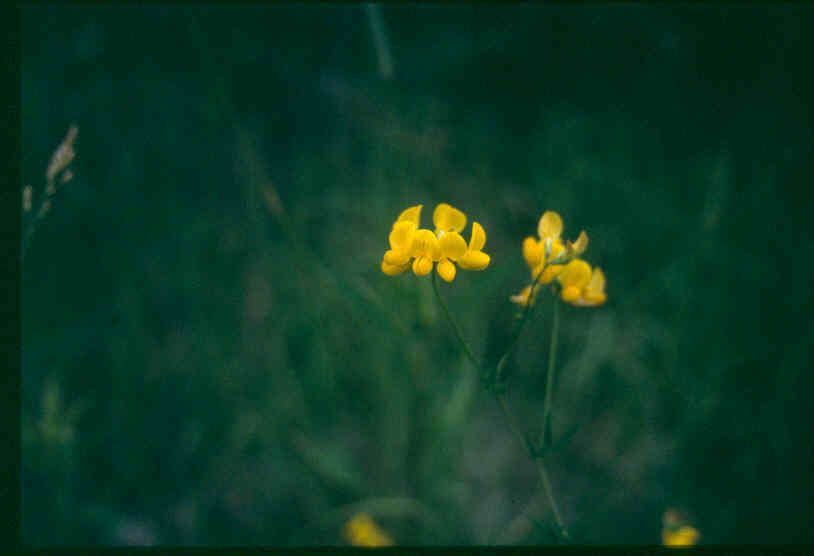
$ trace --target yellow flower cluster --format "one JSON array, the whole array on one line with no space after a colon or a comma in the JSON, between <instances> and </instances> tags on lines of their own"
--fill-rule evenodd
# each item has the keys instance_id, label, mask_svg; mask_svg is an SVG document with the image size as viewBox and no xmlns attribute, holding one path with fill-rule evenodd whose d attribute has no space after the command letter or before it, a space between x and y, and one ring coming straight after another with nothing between
<instances>
[{"instance_id":1,"label":"yellow flower cluster","mask_svg":"<svg viewBox=\"0 0 814 556\"><path fill-rule=\"evenodd\" d=\"M391 249L385 253L381 265L381 270L387 275L397 275L411 267L415 275L425 275L431 272L437 262L437 272L447 282L454 280L456 273L455 262L461 268L467 270L484 270L488 265L491 257L482 251L487 237L480 224L473 222L469 245L459 233L464 229L467 220L464 213L445 203L440 203L433 212L434 231L419 228L420 213L423 205L413 206L403 211L394 224L388 238Z\"/></svg>"},{"instance_id":2,"label":"yellow flower cluster","mask_svg":"<svg viewBox=\"0 0 814 556\"><path fill-rule=\"evenodd\" d=\"M394 544L392 539L378 526L368 514L364 513L359 513L354 516L347 523L344 528L344 536L352 546L370 547L376 547L391 546Z\"/></svg>"},{"instance_id":3,"label":"yellow flower cluster","mask_svg":"<svg viewBox=\"0 0 814 556\"><path fill-rule=\"evenodd\" d=\"M575 242L561 240L563 225L561 217L554 211L545 211L538 224L538 232L539 240L529 236L522 243L523 256L531 271L532 279L536 281L532 292L532 286L527 286L518 294L510 297L511 301L524 306L534 301L540 287L550 283L556 278L562 287L560 295L563 301L576 306L595 306L603 304L607 297L604 291L605 277L600 268L591 269L590 265L577 257L587 250L588 238L586 232L582 231Z\"/></svg>"}]
</instances>

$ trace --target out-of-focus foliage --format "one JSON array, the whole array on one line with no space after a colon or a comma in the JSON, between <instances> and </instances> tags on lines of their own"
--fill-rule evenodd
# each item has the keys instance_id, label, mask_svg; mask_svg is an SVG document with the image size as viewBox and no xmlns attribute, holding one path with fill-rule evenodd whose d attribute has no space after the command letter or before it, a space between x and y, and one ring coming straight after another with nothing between
<instances>
[{"instance_id":1,"label":"out-of-focus foliage","mask_svg":"<svg viewBox=\"0 0 814 556\"><path fill-rule=\"evenodd\" d=\"M354 516L367 513L396 544L550 543L550 514L533 469L465 360L434 300L428 277L383 275L379 266L393 220L405 206L447 202L471 214L489 233L489 269L462 273L443 291L479 356L495 363L505 346L516 309L508 299L529 281L521 245L546 209L589 234L592 261L608 275L608 303L592 310L563 306L549 469L563 514L577 543L660 543L665 508L690 510L705 543L811 542L810 441L811 239L812 132L809 109L814 90L810 68L814 15L810 6L478 5L441 7L384 5L379 12L392 58L392 79L384 79L363 6L27 6L23 8L22 141L24 185L42 188L49 158L71 123L79 124L73 172L30 241L22 273L23 539L24 544L344 544L343 528ZM545 300L508 367L509 403L527 429L540 428L550 316Z\"/></svg>"}]
</instances>

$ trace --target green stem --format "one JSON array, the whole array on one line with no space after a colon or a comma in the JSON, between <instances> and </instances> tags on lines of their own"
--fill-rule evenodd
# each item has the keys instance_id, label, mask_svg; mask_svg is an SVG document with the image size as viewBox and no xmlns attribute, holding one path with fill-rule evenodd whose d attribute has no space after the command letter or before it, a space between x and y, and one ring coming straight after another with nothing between
<instances>
[{"instance_id":1,"label":"green stem","mask_svg":"<svg viewBox=\"0 0 814 556\"><path fill-rule=\"evenodd\" d=\"M553 377L556 360L556 353L559 324L559 304L555 297L553 309L553 314L549 353L545 396L543 410L543 429L541 446L546 446L546 432L549 428L549 423L551 407L551 401L553 382Z\"/></svg>"},{"instance_id":2,"label":"green stem","mask_svg":"<svg viewBox=\"0 0 814 556\"><path fill-rule=\"evenodd\" d=\"M474 366L479 370L481 369L481 365L475 357L470 347L463 337L461 332L446 303L440 294L438 283L438 275L437 271L433 271L433 277L432 281L435 294L448 320L452 325L459 343L462 345L467 356Z\"/></svg>"},{"instance_id":3,"label":"green stem","mask_svg":"<svg viewBox=\"0 0 814 556\"><path fill-rule=\"evenodd\" d=\"M550 504L557 524L562 534L565 538L569 537L567 530L564 525L551 485L546 469L542 460L543 459L536 459L537 469L544 487L544 490L548 498Z\"/></svg>"},{"instance_id":4,"label":"green stem","mask_svg":"<svg viewBox=\"0 0 814 556\"><path fill-rule=\"evenodd\" d=\"M553 381L553 377L556 361L556 353L559 325L559 304L556 298L556 292L554 292L553 314L546 384L546 390L543 409L543 426L542 437L540 445L544 449L547 445L547 440L550 441L550 435L545 434L550 430L550 416ZM556 521L563 535L567 538L568 534L562 520L549 478L541 457L536 459L537 466L542 482Z\"/></svg>"},{"instance_id":5,"label":"green stem","mask_svg":"<svg viewBox=\"0 0 814 556\"><path fill-rule=\"evenodd\" d=\"M509 425L510 428L517 438L520 443L527 449L529 448L524 437L517 426L515 424L508 410L503 394L495 392L495 397L498 402L504 416Z\"/></svg>"},{"instance_id":6,"label":"green stem","mask_svg":"<svg viewBox=\"0 0 814 556\"><path fill-rule=\"evenodd\" d=\"M541 292L535 292L535 288L538 286L539 280L542 276L547 265L544 261L543 267L538 274L532 281L529 286L529 296L523 311L520 322L516 330L509 346L497 364L495 374L495 381L500 382L503 369L518 343L520 337L528 320L530 320L531 315L537 303L533 302Z\"/></svg>"},{"instance_id":7,"label":"green stem","mask_svg":"<svg viewBox=\"0 0 814 556\"><path fill-rule=\"evenodd\" d=\"M542 459L532 452L532 448L526 440L515 424L507 408L503 394L496 392L494 394L498 402L500 408L513 433L517 438L520 443L526 450L530 458L534 460L536 469L544 488L545 493L551 507L557 525L564 538L569 538L568 533L561 516L545 466Z\"/></svg>"},{"instance_id":8,"label":"green stem","mask_svg":"<svg viewBox=\"0 0 814 556\"><path fill-rule=\"evenodd\" d=\"M493 393L504 416L511 430L526 451L529 458L535 461L535 466L539 475L558 527L564 537L568 539L568 534L563 522L551 485L546 469L541 458L535 453L535 449L519 430L509 412L502 392L495 390ZM465 341L461 332L446 303L441 296L438 285L438 273L434 271L432 280L435 293L446 317L451 324L459 342L463 347L467 356L479 371L482 367L473 354L469 344ZM547 419L550 403L551 389L550 385L555 358L553 351L556 345L556 337L558 333L558 304L555 299L554 308L554 323L552 331L551 351L549 357L548 387L544 404L544 426ZM496 373L498 377L507 358L516 344L525 323L534 305L528 303L524 310L523 317L511 345L498 364ZM534 289L543 271L531 284L530 296L534 293Z\"/></svg>"}]
</instances>

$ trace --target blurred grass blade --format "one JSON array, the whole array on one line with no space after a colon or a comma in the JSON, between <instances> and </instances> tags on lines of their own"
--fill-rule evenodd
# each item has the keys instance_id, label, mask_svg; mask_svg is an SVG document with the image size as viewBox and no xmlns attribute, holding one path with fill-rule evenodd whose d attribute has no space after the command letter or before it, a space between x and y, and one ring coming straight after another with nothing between
<instances>
[{"instance_id":1,"label":"blurred grass blade","mask_svg":"<svg viewBox=\"0 0 814 556\"><path fill-rule=\"evenodd\" d=\"M362 491L362 482L361 475L356 469L351 469L349 464L341 454L320 446L301 433L293 433L291 438L295 451L312 471L331 485L357 495Z\"/></svg>"}]
</instances>

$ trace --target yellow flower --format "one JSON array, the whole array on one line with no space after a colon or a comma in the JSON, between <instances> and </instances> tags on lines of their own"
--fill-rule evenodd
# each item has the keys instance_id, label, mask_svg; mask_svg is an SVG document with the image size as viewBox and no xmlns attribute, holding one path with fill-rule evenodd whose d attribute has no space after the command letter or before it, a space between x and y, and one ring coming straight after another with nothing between
<instances>
[{"instance_id":1,"label":"yellow flower","mask_svg":"<svg viewBox=\"0 0 814 556\"><path fill-rule=\"evenodd\" d=\"M607 297L604 291L605 283L605 277L600 268L592 270L589 264L580 259L574 259L566 265L557 278L562 287L561 296L562 300L576 306L595 306L603 304Z\"/></svg>"},{"instance_id":2,"label":"yellow flower","mask_svg":"<svg viewBox=\"0 0 814 556\"><path fill-rule=\"evenodd\" d=\"M394 544L392 539L378 526L368 514L364 513L359 513L346 523L344 530L344 534L349 543L354 546L373 547L392 546Z\"/></svg>"},{"instance_id":3,"label":"yellow flower","mask_svg":"<svg viewBox=\"0 0 814 556\"><path fill-rule=\"evenodd\" d=\"M538 223L538 230L539 242L532 237L528 237L524 240L523 247L523 254L529 267L533 269L542 264L544 259L549 262L559 255L565 248L560 237L563 226L562 220L558 213L551 211L546 211L541 217Z\"/></svg>"},{"instance_id":4,"label":"yellow flower","mask_svg":"<svg viewBox=\"0 0 814 556\"><path fill-rule=\"evenodd\" d=\"M471 239L469 246L460 234L466 224L466 216L460 211L445 203L440 203L433 212L434 233L430 230L418 228L421 205L404 210L394 225L389 238L391 249L385 253L381 266L383 272L389 275L399 274L411 266L415 275L425 275L431 272L434 263L438 262L437 271L446 282L452 281L456 274L455 261L462 268L469 270L483 270L489 263L490 257L481 251L486 241L485 231L477 222L473 222Z\"/></svg>"},{"instance_id":5,"label":"yellow flower","mask_svg":"<svg viewBox=\"0 0 814 556\"><path fill-rule=\"evenodd\" d=\"M565 268L565 263L586 251L588 243L588 237L585 231L581 232L575 242L568 240L564 243L560 236L563 228L563 223L559 214L553 211L545 211L538 222L538 240L530 236L525 238L522 245L522 250L524 258L531 271L532 279L536 281L535 294L539 285L546 285L550 283L562 273ZM518 294L510 297L511 301L523 306L529 304L529 294L531 290L528 286ZM531 302L534 302L535 295L531 295Z\"/></svg>"},{"instance_id":6,"label":"yellow flower","mask_svg":"<svg viewBox=\"0 0 814 556\"><path fill-rule=\"evenodd\" d=\"M552 261L562 262L581 254L587 249L588 239L587 234L582 230L576 242L572 243L569 239L565 244L560 237L563 227L562 220L558 213L551 211L545 211L538 223L538 231L539 241L532 237L525 238L522 248L524 258L532 271L532 278L536 279L545 266L545 271L538 281L542 284L548 284L557 276L562 269L562 265L551 265Z\"/></svg>"},{"instance_id":7,"label":"yellow flower","mask_svg":"<svg viewBox=\"0 0 814 556\"><path fill-rule=\"evenodd\" d=\"M433 222L435 226L435 234L440 238L442 232L454 232L458 233L463 230L466 224L466 216L459 210L445 203L440 203L433 212Z\"/></svg>"},{"instance_id":8,"label":"yellow flower","mask_svg":"<svg viewBox=\"0 0 814 556\"><path fill-rule=\"evenodd\" d=\"M381 266L382 271L389 275L396 275L406 270L410 265L413 238L418 226L422 204L404 210L395 222L388 238L391 248L385 254Z\"/></svg>"},{"instance_id":9,"label":"yellow flower","mask_svg":"<svg viewBox=\"0 0 814 556\"><path fill-rule=\"evenodd\" d=\"M440 255L437 271L445 281L451 282L456 274L456 268L452 261L456 261L466 253L467 249L466 242L460 234L466 224L466 216L460 211L445 203L441 203L435 209L433 215L433 222L435 226L435 235L439 239Z\"/></svg>"},{"instance_id":10,"label":"yellow flower","mask_svg":"<svg viewBox=\"0 0 814 556\"><path fill-rule=\"evenodd\" d=\"M413 237L412 250L410 254L415 258L412 265L413 272L417 275L426 275L432 270L434 262L440 260L441 251L438 239L430 230L424 229L417 230Z\"/></svg>"},{"instance_id":11,"label":"yellow flower","mask_svg":"<svg viewBox=\"0 0 814 556\"><path fill-rule=\"evenodd\" d=\"M665 511L663 518L662 543L665 546L679 547L695 545L700 537L699 531L686 523L686 519L679 514L676 510L670 509Z\"/></svg>"},{"instance_id":12,"label":"yellow flower","mask_svg":"<svg viewBox=\"0 0 814 556\"><path fill-rule=\"evenodd\" d=\"M459 266L466 270L482 270L486 268L490 262L490 256L482 251L486 241L486 236L485 232L479 223L473 222L470 241L465 253L458 261Z\"/></svg>"}]
</instances>

